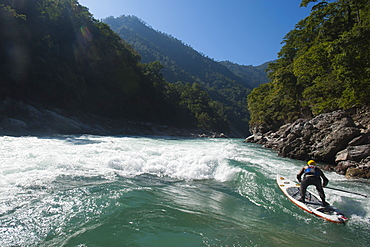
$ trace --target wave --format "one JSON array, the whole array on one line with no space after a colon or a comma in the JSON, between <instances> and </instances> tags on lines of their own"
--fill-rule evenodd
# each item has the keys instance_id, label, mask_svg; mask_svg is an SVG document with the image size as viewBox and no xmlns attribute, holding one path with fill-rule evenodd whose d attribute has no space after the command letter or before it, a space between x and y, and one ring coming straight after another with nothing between
<instances>
[{"instance_id":1,"label":"wave","mask_svg":"<svg viewBox=\"0 0 370 247\"><path fill-rule=\"evenodd\" d=\"M33 137L0 137L0 215L2 222L0 245L22 245L43 243L53 245L74 243L79 244L95 236L108 240L122 234L122 229L127 230L127 237L135 238L140 233L144 240L152 231L162 236L174 234L181 238L184 232L193 236L194 243L218 243L217 239L241 233L234 238L230 237L229 245L247 243L246 238L253 239L252 245L275 246L282 241L276 226L284 228L283 237L287 239L287 245L300 242L300 238L291 239L291 234L299 230L298 236L303 236L305 231L314 227L322 240L318 241L308 236L306 240L311 243L318 242L321 246L339 242L329 236L346 236L345 244L352 243L353 236L365 243L364 234L370 225L370 202L354 195L327 190L327 198L351 218L345 229L327 224L296 207L282 194L275 181L276 172L292 179L305 162L279 157L275 153L254 144L243 144L242 140L224 139L200 139L182 138L176 139L137 137L106 137L85 135L81 136ZM369 188L368 182L344 180L339 174L326 172L332 186L366 194ZM101 229L110 230L114 233L103 233Z\"/></svg>"}]
</instances>

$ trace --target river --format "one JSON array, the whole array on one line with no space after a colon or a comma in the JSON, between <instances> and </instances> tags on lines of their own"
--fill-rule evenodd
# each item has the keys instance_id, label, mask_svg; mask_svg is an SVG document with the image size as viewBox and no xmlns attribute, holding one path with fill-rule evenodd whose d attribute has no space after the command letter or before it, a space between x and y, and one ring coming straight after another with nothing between
<instances>
[{"instance_id":1,"label":"river","mask_svg":"<svg viewBox=\"0 0 370 247\"><path fill-rule=\"evenodd\" d=\"M193 246L370 246L370 202L368 198L352 194L326 189L327 200L342 211L350 219L345 225L325 221L300 209L289 201L276 185L275 178L277 173L293 179L305 162L278 157L276 153L255 144L243 143L241 139L218 139L196 138L107 136L76 136L22 137L0 136L0 246ZM330 181L329 186L366 195L370 190L370 182L365 180L350 180L333 172L325 172Z\"/></svg>"}]
</instances>

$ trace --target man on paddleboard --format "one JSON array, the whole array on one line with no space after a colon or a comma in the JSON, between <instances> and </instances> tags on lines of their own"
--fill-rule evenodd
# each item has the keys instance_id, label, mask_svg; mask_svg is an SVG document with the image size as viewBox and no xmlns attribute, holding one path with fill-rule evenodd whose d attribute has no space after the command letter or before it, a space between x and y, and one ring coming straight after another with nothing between
<instances>
[{"instance_id":1,"label":"man on paddleboard","mask_svg":"<svg viewBox=\"0 0 370 247\"><path fill-rule=\"evenodd\" d=\"M316 163L314 160L309 160L311 161L308 161L306 167L305 165L297 175L297 180L301 183L300 186L300 194L301 198L298 200L305 203L305 196L307 188L310 185L315 185L320 197L322 201L323 206L327 206L329 205L325 200L325 194L323 188L327 185L329 181L321 170L317 166L316 168ZM303 180L300 178L304 174ZM321 180L322 177L323 183Z\"/></svg>"}]
</instances>

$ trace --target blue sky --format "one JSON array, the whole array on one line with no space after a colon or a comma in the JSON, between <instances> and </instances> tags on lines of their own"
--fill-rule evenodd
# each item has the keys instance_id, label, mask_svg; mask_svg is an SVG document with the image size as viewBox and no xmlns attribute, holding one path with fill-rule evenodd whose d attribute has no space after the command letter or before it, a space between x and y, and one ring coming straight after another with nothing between
<instances>
[{"instance_id":1,"label":"blue sky","mask_svg":"<svg viewBox=\"0 0 370 247\"><path fill-rule=\"evenodd\" d=\"M103 0L79 0L80 4L87 7L97 20L110 16L117 17L121 15L135 15L144 21L154 29L171 35L189 45L196 50L217 61L227 60L243 65L258 65L276 59L281 47L281 43L285 35L294 28L296 23L310 14L310 8L299 8L301 0Z\"/></svg>"}]
</instances>

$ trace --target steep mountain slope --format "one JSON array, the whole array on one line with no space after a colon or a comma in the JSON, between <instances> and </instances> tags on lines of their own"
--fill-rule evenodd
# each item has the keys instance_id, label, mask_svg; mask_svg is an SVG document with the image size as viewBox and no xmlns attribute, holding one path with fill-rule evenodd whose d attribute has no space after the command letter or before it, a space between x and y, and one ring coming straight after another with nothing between
<instances>
[{"instance_id":1,"label":"steep mountain slope","mask_svg":"<svg viewBox=\"0 0 370 247\"><path fill-rule=\"evenodd\" d=\"M221 115L215 103L211 100L206 92L197 86L179 86L165 81L160 73L161 65L157 62L146 64L140 63L140 56L106 24L94 19L88 9L80 5L77 0L44 0L22 1L0 0L0 102L5 99L13 99L17 102L50 108L56 107L64 111L75 112L81 115L88 113L121 120L146 121L173 127L194 128L201 128L207 131L228 132L230 129L225 117ZM0 122L7 117L17 117L17 106L0 107Z\"/></svg>"},{"instance_id":2,"label":"steep mountain slope","mask_svg":"<svg viewBox=\"0 0 370 247\"><path fill-rule=\"evenodd\" d=\"M183 83L197 83L208 92L212 100L220 102L223 106L222 109L234 128L243 135L248 134L248 112L246 108L246 96L258 83L252 76L246 77L242 74L243 78L230 70L221 63L215 61L201 54L179 40L171 36L155 30L143 21L134 16L123 16L117 18L109 17L103 20L126 41L136 49L142 58L142 62L147 63L159 60L164 67L162 72L166 80L172 83L182 82Z\"/></svg>"},{"instance_id":3,"label":"steep mountain slope","mask_svg":"<svg viewBox=\"0 0 370 247\"><path fill-rule=\"evenodd\" d=\"M134 16L122 16L117 18L109 17L102 21L106 23L125 40L132 45L141 54L143 64L158 60L165 66L163 71L166 79L170 82L182 81L191 82L198 79L206 83L211 82L220 77L233 85L242 85L246 88L252 88L249 84L243 84L241 79L219 63L201 54L179 40L171 36L154 30L143 21Z\"/></svg>"},{"instance_id":4,"label":"steep mountain slope","mask_svg":"<svg viewBox=\"0 0 370 247\"><path fill-rule=\"evenodd\" d=\"M268 64L273 62L274 61L263 63L264 64L258 66L246 65L241 65L234 63L230 61L221 61L220 63L226 67L232 72L236 75L242 78L245 83L249 84L254 88L260 86L260 85L268 82L268 79L266 70L268 66Z\"/></svg>"}]
</instances>

